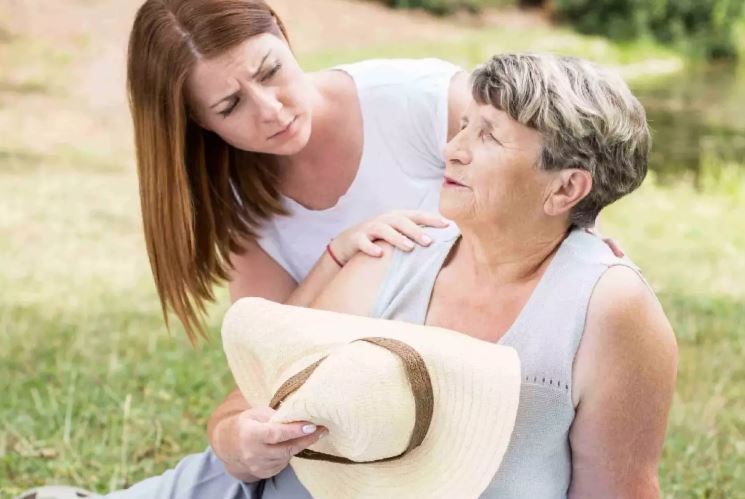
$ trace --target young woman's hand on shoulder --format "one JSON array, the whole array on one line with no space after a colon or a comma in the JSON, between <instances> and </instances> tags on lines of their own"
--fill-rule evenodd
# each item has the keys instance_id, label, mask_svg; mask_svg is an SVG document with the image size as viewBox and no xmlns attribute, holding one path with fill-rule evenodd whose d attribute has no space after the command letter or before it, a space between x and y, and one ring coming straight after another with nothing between
<instances>
[{"instance_id":1,"label":"young woman's hand on shoulder","mask_svg":"<svg viewBox=\"0 0 745 499\"><path fill-rule=\"evenodd\" d=\"M342 266L348 262L359 252L375 257L382 256L383 251L374 241L382 240L403 251L412 251L416 245L427 246L433 241L426 234L423 227L432 227L443 228L448 226L449 222L437 214L416 210L396 210L381 215L361 223L343 232L330 243L329 250L338 264Z\"/></svg>"}]
</instances>

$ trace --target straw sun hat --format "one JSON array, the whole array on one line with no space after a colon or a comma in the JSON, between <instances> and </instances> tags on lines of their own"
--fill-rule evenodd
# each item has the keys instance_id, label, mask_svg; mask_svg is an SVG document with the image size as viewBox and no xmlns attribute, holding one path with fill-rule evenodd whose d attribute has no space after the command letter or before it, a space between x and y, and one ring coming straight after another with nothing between
<instances>
[{"instance_id":1,"label":"straw sun hat","mask_svg":"<svg viewBox=\"0 0 745 499\"><path fill-rule=\"evenodd\" d=\"M235 303L225 316L222 330L223 344L227 359L241 392L251 405L272 406L277 409L272 422L308 421L328 428L329 435L290 460L291 466L306 489L317 499L360 498L476 498L484 491L498 469L509 442L516 415L520 388L520 363L514 349L486 342L450 330L277 304L258 298L244 298Z\"/></svg>"}]
</instances>

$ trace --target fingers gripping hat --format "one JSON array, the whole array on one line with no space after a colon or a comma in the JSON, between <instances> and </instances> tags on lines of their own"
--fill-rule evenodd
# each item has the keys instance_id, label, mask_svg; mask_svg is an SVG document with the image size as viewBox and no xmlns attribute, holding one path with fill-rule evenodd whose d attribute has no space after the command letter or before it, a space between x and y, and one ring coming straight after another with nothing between
<instances>
[{"instance_id":1,"label":"fingers gripping hat","mask_svg":"<svg viewBox=\"0 0 745 499\"><path fill-rule=\"evenodd\" d=\"M301 482L316 499L359 498L476 498L484 491L498 469L509 442L516 416L520 387L520 365L516 350L445 329L283 305L258 298L245 298L237 301L225 315L222 332L224 350L235 380L250 405L270 405L276 409L272 422L310 421L328 428L328 436L291 459L290 464Z\"/></svg>"}]
</instances>

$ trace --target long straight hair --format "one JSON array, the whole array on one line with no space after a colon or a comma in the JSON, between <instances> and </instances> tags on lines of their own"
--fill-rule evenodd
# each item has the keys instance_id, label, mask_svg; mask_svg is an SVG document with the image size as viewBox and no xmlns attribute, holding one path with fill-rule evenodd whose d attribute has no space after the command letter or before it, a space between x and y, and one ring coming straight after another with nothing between
<instances>
[{"instance_id":1,"label":"long straight hair","mask_svg":"<svg viewBox=\"0 0 745 499\"><path fill-rule=\"evenodd\" d=\"M230 269L229 253L241 251L241 240L254 237L257 224L271 216L284 213L278 188L278 174L273 156L237 150L214 133L200 127L189 115L184 82L197 60L221 55L253 36L266 33L287 36L284 25L272 9L262 0L147 0L138 11L130 36L128 58L128 92L133 122L142 216L147 250L166 325L171 310L181 321L191 342L195 343L199 335L205 337L203 319L206 302L214 300L213 285L227 280Z\"/></svg>"}]
</instances>

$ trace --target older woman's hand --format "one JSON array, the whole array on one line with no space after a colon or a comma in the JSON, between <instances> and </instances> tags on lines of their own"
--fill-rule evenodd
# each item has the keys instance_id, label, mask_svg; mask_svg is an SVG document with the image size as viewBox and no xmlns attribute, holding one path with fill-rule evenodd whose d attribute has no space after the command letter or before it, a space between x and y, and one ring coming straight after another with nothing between
<instances>
[{"instance_id":1,"label":"older woman's hand","mask_svg":"<svg viewBox=\"0 0 745 499\"><path fill-rule=\"evenodd\" d=\"M383 251L374 241L383 240L404 251L410 251L414 249L416 243L427 247L432 241L424 232L423 227L447 227L450 223L437 214L416 210L398 210L389 212L357 225L347 230L334 239L329 246L330 252L339 265L345 265L356 253L362 252L370 256L377 257L382 256Z\"/></svg>"}]
</instances>

